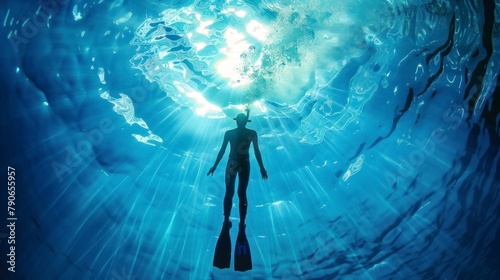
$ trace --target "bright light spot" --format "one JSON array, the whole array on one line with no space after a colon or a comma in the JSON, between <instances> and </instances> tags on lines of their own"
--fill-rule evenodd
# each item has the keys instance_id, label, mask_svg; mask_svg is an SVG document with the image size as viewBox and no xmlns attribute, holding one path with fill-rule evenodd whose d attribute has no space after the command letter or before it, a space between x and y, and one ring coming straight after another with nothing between
<instances>
[{"instance_id":1,"label":"bright light spot","mask_svg":"<svg viewBox=\"0 0 500 280\"><path fill-rule=\"evenodd\" d=\"M377 267L384 266L388 264L389 263L385 261L381 261L383 262L376 264L372 267L368 270L378 269L377 268Z\"/></svg>"},{"instance_id":2,"label":"bright light spot","mask_svg":"<svg viewBox=\"0 0 500 280\"><path fill-rule=\"evenodd\" d=\"M138 141L151 146L157 146L153 143L150 142L153 141L160 143L164 143L163 142L162 138L152 133L152 131L148 131L149 136L142 136L138 134L132 134L133 137Z\"/></svg>"},{"instance_id":3,"label":"bright light spot","mask_svg":"<svg viewBox=\"0 0 500 280\"><path fill-rule=\"evenodd\" d=\"M45 106L49 106L49 103L48 102L44 102L43 103Z\"/></svg>"},{"instance_id":4,"label":"bright light spot","mask_svg":"<svg viewBox=\"0 0 500 280\"><path fill-rule=\"evenodd\" d=\"M229 79L228 85L231 87L243 86L251 83L252 81L247 74L242 77L242 73L237 70L243 63L241 56L244 52L248 50L251 45L245 40L245 36L237 31L238 30L232 28L228 28L225 33L224 37L226 41L226 47L220 50L222 54L226 55L226 58L220 61L215 64L217 71L221 76Z\"/></svg>"},{"instance_id":5,"label":"bright light spot","mask_svg":"<svg viewBox=\"0 0 500 280\"><path fill-rule=\"evenodd\" d=\"M243 42L245 42L248 46L249 44L244 40L245 38L246 37L242 34L238 32L239 31L233 28L228 28L225 33L224 36L224 37L229 48L231 48L231 46L236 44L240 44Z\"/></svg>"},{"instance_id":6,"label":"bright light spot","mask_svg":"<svg viewBox=\"0 0 500 280\"><path fill-rule=\"evenodd\" d=\"M216 204L210 203L204 203L204 206L211 207L216 207Z\"/></svg>"},{"instance_id":7,"label":"bright light spot","mask_svg":"<svg viewBox=\"0 0 500 280\"><path fill-rule=\"evenodd\" d=\"M106 84L105 77L105 72L103 68L101 67L98 68L98 73L99 79L101 83L102 84Z\"/></svg>"},{"instance_id":8,"label":"bright light spot","mask_svg":"<svg viewBox=\"0 0 500 280\"><path fill-rule=\"evenodd\" d=\"M132 17L132 12L128 12L127 14L120 18L114 21L114 24L118 25L126 22Z\"/></svg>"},{"instance_id":9,"label":"bright light spot","mask_svg":"<svg viewBox=\"0 0 500 280\"><path fill-rule=\"evenodd\" d=\"M354 175L360 171L364 162L365 156L364 154L361 154L356 160L355 162L351 164L346 172L343 176L342 179L343 181L347 181L349 178L350 177Z\"/></svg>"},{"instance_id":10,"label":"bright light spot","mask_svg":"<svg viewBox=\"0 0 500 280\"><path fill-rule=\"evenodd\" d=\"M126 94L120 93L120 98L115 98L110 96L109 92L104 92L100 94L101 99L102 98L113 104L113 110L118 114L123 116L128 124L132 125L137 124L145 129L149 129L145 121L141 118L135 117L135 109L132 100Z\"/></svg>"},{"instance_id":11,"label":"bright light spot","mask_svg":"<svg viewBox=\"0 0 500 280\"><path fill-rule=\"evenodd\" d=\"M262 62L263 54L260 54L258 59L254 64L254 66L258 67L262 66Z\"/></svg>"},{"instance_id":12,"label":"bright light spot","mask_svg":"<svg viewBox=\"0 0 500 280\"><path fill-rule=\"evenodd\" d=\"M194 90L186 84L175 81L174 84L178 90L193 101L195 109L195 114L199 116L211 116L226 117L222 114L222 109L215 105L207 101L203 95L199 92Z\"/></svg>"},{"instance_id":13,"label":"bright light spot","mask_svg":"<svg viewBox=\"0 0 500 280\"><path fill-rule=\"evenodd\" d=\"M222 13L224 14L233 13L237 16L241 18L245 17L247 13L246 11L242 10L236 10L235 8L231 7L226 10L223 10Z\"/></svg>"},{"instance_id":14,"label":"bright light spot","mask_svg":"<svg viewBox=\"0 0 500 280\"><path fill-rule=\"evenodd\" d=\"M273 134L264 134L259 137L264 138L272 138L276 136Z\"/></svg>"},{"instance_id":15,"label":"bright light spot","mask_svg":"<svg viewBox=\"0 0 500 280\"><path fill-rule=\"evenodd\" d=\"M264 25L255 20L251 20L246 26L246 31L252 36L262 42L266 41L268 37L269 33L269 32L265 27Z\"/></svg>"},{"instance_id":16,"label":"bright light spot","mask_svg":"<svg viewBox=\"0 0 500 280\"><path fill-rule=\"evenodd\" d=\"M208 35L209 31L209 30L207 27L211 25L214 21L213 20L203 21L201 20L201 16L198 14L196 14L196 18L198 19L199 23L199 25L195 32L197 32L204 35Z\"/></svg>"},{"instance_id":17,"label":"bright light spot","mask_svg":"<svg viewBox=\"0 0 500 280\"><path fill-rule=\"evenodd\" d=\"M195 43L193 44L197 50L200 50L204 48L207 44L202 42L198 43Z\"/></svg>"},{"instance_id":18,"label":"bright light spot","mask_svg":"<svg viewBox=\"0 0 500 280\"><path fill-rule=\"evenodd\" d=\"M10 13L10 9L8 9L6 16L5 15L3 26L6 27L7 21L8 18Z\"/></svg>"},{"instance_id":19,"label":"bright light spot","mask_svg":"<svg viewBox=\"0 0 500 280\"><path fill-rule=\"evenodd\" d=\"M159 51L158 54L159 59L163 59L169 52L166 50L162 51Z\"/></svg>"},{"instance_id":20,"label":"bright light spot","mask_svg":"<svg viewBox=\"0 0 500 280\"><path fill-rule=\"evenodd\" d=\"M430 201L428 202L424 205L420 207L417 211L417 213L429 204L432 203Z\"/></svg>"},{"instance_id":21,"label":"bright light spot","mask_svg":"<svg viewBox=\"0 0 500 280\"><path fill-rule=\"evenodd\" d=\"M73 10L73 14L75 21L78 21L82 19L83 17L82 13L78 11L78 6L76 5L74 5Z\"/></svg>"},{"instance_id":22,"label":"bright light spot","mask_svg":"<svg viewBox=\"0 0 500 280\"><path fill-rule=\"evenodd\" d=\"M241 104L234 106L235 107L239 110L241 111L245 110L245 105Z\"/></svg>"},{"instance_id":23,"label":"bright light spot","mask_svg":"<svg viewBox=\"0 0 500 280\"><path fill-rule=\"evenodd\" d=\"M21 26L23 27L28 23L29 19L30 18L26 18L22 24Z\"/></svg>"},{"instance_id":24,"label":"bright light spot","mask_svg":"<svg viewBox=\"0 0 500 280\"><path fill-rule=\"evenodd\" d=\"M179 72L182 73L183 77L186 77L187 73L187 70L179 65L180 64L174 64L174 62L170 61L172 62L169 62L168 68L173 71ZM154 70L155 71L156 71L160 70L159 66L156 66Z\"/></svg>"},{"instance_id":25,"label":"bright light spot","mask_svg":"<svg viewBox=\"0 0 500 280\"><path fill-rule=\"evenodd\" d=\"M265 113L266 111L267 113L267 108L265 106L261 101L258 100L254 102L253 105L261 110L261 112Z\"/></svg>"},{"instance_id":26,"label":"bright light spot","mask_svg":"<svg viewBox=\"0 0 500 280\"><path fill-rule=\"evenodd\" d=\"M239 10L235 12L235 15L241 18L245 17L247 13L245 12L247 11Z\"/></svg>"}]
</instances>

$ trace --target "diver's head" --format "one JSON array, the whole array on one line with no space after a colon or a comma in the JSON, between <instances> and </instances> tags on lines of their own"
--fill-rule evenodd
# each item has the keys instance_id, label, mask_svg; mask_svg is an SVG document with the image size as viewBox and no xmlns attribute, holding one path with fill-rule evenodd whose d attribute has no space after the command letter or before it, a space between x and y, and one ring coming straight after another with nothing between
<instances>
[{"instance_id":1,"label":"diver's head","mask_svg":"<svg viewBox=\"0 0 500 280\"><path fill-rule=\"evenodd\" d=\"M247 122L251 122L248 118L248 116L243 113L240 113L233 119L237 121L236 122L238 127L242 128L246 126Z\"/></svg>"}]
</instances>

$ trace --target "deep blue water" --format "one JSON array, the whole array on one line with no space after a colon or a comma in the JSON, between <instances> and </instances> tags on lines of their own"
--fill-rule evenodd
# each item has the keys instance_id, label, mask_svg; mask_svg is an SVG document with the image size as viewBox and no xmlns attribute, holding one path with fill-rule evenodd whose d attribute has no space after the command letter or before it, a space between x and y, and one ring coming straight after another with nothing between
<instances>
[{"instance_id":1,"label":"deep blue water","mask_svg":"<svg viewBox=\"0 0 500 280\"><path fill-rule=\"evenodd\" d=\"M432 1L424 0L322 1L132 1L10 0L0 2L0 61L2 97L2 173L0 245L0 279L463 279L500 279L500 240L499 231L500 201L500 94L499 89L500 1ZM216 157L225 131L236 126L232 118L243 111L245 103L250 105L252 122L247 125L258 132L260 149L270 179L261 180L256 159L251 155L247 236L252 250L253 270L245 272L213 268L213 255L223 218L224 172L228 150L213 177L205 176ZM14 213L8 213L8 183L15 181L15 190ZM238 223L238 199L235 195L231 216L234 225ZM10 255L14 244L15 272L8 271ZM9 218L15 219L15 231L8 228ZM237 226L233 226L230 237L236 240ZM15 178L8 178L8 169L15 169Z\"/></svg>"}]
</instances>

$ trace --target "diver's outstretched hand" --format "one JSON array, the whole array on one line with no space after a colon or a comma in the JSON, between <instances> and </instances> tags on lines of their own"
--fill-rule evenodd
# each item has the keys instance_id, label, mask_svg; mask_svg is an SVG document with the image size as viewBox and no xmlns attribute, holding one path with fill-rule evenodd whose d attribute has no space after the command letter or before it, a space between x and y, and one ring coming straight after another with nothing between
<instances>
[{"instance_id":1,"label":"diver's outstretched hand","mask_svg":"<svg viewBox=\"0 0 500 280\"><path fill-rule=\"evenodd\" d=\"M261 171L262 178L263 180L267 180L268 178L267 171L263 168L261 168L260 173Z\"/></svg>"},{"instance_id":2,"label":"diver's outstretched hand","mask_svg":"<svg viewBox=\"0 0 500 280\"><path fill-rule=\"evenodd\" d=\"M216 169L215 165L214 167L211 167L207 174L207 176L213 175L213 174Z\"/></svg>"}]
</instances>

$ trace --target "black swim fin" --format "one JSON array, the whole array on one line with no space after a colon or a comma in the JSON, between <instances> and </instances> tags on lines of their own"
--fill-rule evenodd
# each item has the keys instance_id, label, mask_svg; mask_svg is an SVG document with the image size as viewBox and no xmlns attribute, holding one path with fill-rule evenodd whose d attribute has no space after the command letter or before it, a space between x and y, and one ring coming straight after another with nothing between
<instances>
[{"instance_id":1,"label":"black swim fin","mask_svg":"<svg viewBox=\"0 0 500 280\"><path fill-rule=\"evenodd\" d=\"M213 263L213 266L223 269L224 268L230 268L231 252L231 244L230 235L231 221L226 221L228 222L224 222L219 238L216 245Z\"/></svg>"},{"instance_id":2,"label":"black swim fin","mask_svg":"<svg viewBox=\"0 0 500 280\"><path fill-rule=\"evenodd\" d=\"M240 224L239 229L238 235L235 248L234 265L234 269L237 271L246 271L252 269L252 262L251 257L250 248L245 232L245 225Z\"/></svg>"}]
</instances>

